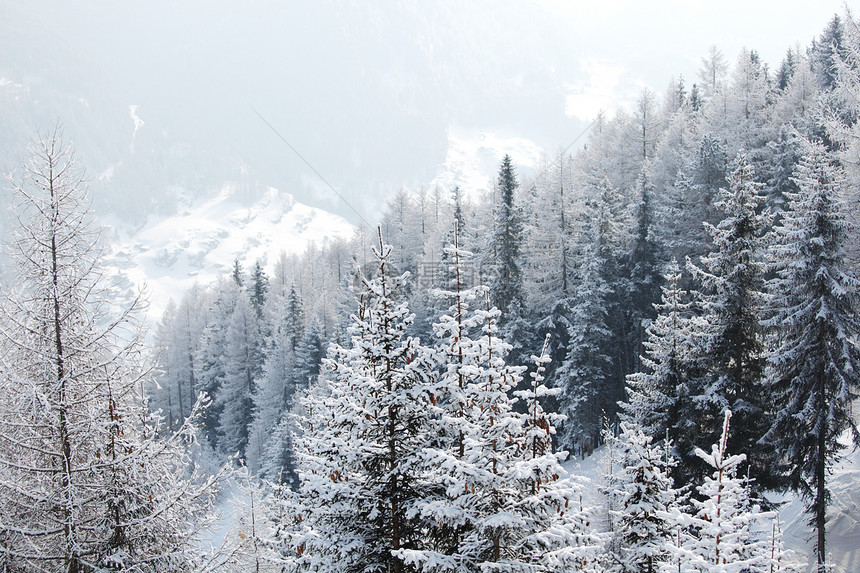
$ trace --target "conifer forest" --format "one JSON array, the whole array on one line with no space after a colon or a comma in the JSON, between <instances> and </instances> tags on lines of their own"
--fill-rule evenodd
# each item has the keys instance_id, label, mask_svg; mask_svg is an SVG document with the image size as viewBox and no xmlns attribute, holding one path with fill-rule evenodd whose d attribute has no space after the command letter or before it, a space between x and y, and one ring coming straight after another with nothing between
<instances>
[{"instance_id":1,"label":"conifer forest","mask_svg":"<svg viewBox=\"0 0 860 573\"><path fill-rule=\"evenodd\" d=\"M536 171L525 176L509 154L498 160L496 174L483 190L430 186L391 193L378 223L358 225L352 238L311 245L301 255L271 252L272 265L236 258L231 272L179 294L147 332L144 324L145 294L119 303L104 264L107 249L70 128L41 129L6 182L10 195L9 269L0 282L0 572L154 572L533 573L836 572L830 535L834 468L860 445L857 407L860 391L860 22L846 7L807 47L793 46L775 68L748 49L731 62L716 47L702 57L699 77L672 80L662 95L644 90L634 108L596 116L582 145L545 156ZM783 538L785 502L798 499L811 553L798 552Z\"/></svg>"}]
</instances>

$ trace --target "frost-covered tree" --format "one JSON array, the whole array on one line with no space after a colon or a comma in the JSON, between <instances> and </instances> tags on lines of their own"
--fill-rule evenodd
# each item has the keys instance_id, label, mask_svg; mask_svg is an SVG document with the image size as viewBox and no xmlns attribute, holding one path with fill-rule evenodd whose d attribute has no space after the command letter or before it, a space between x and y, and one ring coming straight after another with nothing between
<instances>
[{"instance_id":1,"label":"frost-covered tree","mask_svg":"<svg viewBox=\"0 0 860 573\"><path fill-rule=\"evenodd\" d=\"M714 45L709 48L709 52L708 56L701 59L701 64L698 73L701 83L699 86L703 93L703 97L707 99L712 98L725 88L726 75L728 70L728 65L722 52Z\"/></svg>"},{"instance_id":2,"label":"frost-covered tree","mask_svg":"<svg viewBox=\"0 0 860 573\"><path fill-rule=\"evenodd\" d=\"M764 288L765 263L762 236L769 218L757 211L764 200L760 193L762 185L754 181L752 168L743 155L738 155L736 167L729 178L729 187L721 190L721 199L718 205L725 216L717 226L705 225L714 245L711 253L701 259L701 267L688 261L687 268L704 288L697 295L696 301L704 315L702 342L697 350L706 370L702 384L691 391L694 408L692 414L698 437L716 442L720 436L722 412L729 408L735 413L737 430L729 438L729 446L735 451L744 451L750 455L750 467L757 486L771 487L777 478L773 469L773 450L759 441L769 428L771 411L765 394L764 377L765 362L763 332L760 324L765 301ZM697 466L691 451L680 451L681 463L692 469Z\"/></svg>"},{"instance_id":3,"label":"frost-covered tree","mask_svg":"<svg viewBox=\"0 0 860 573\"><path fill-rule=\"evenodd\" d=\"M838 15L834 15L826 28L819 38L814 41L810 51L812 63L822 89L827 90L834 88L837 84L838 70L838 64L843 47L844 39L844 28L842 20Z\"/></svg>"},{"instance_id":4,"label":"frost-covered tree","mask_svg":"<svg viewBox=\"0 0 860 573\"><path fill-rule=\"evenodd\" d=\"M260 344L260 333L257 315L249 298L240 292L232 312L225 334L225 346L223 350L223 362L224 376L214 400L221 408L218 430L220 450L229 455L237 452L244 458L249 436L249 427L252 422L254 384L261 376L263 359Z\"/></svg>"},{"instance_id":5,"label":"frost-covered tree","mask_svg":"<svg viewBox=\"0 0 860 573\"><path fill-rule=\"evenodd\" d=\"M740 465L747 459L745 454L730 455L727 448L731 411L726 411L720 441L712 446L711 453L697 448L695 454L711 468L712 472L697 488L702 501L694 499L693 503L697 510L690 523L697 532L696 536L689 539L687 566L693 566L704 572L712 573L734 571L765 571L771 548L763 536L756 533L760 523L770 521L774 515L769 512L762 512L751 502L748 478L738 476Z\"/></svg>"},{"instance_id":6,"label":"frost-covered tree","mask_svg":"<svg viewBox=\"0 0 860 573\"><path fill-rule=\"evenodd\" d=\"M274 453L269 451L271 440L286 441L282 445L289 448L288 433L276 429L285 413L289 410L296 386L302 383L307 384L307 377L304 372L299 372L299 363L304 352L299 349L300 340L303 339L304 317L301 300L293 285L286 296L280 298L281 310L269 310L280 315L280 319L271 327L271 333L266 342L265 359L259 374L254 376L253 407L253 421L248 430L248 448L245 460L251 472L258 472L265 468L273 469L277 473L270 475L264 471L263 475L270 479L278 479L284 470L289 474L293 467L285 467L286 459L292 457L286 452L276 454L277 461L269 458ZM317 364L321 358L317 352Z\"/></svg>"},{"instance_id":7,"label":"frost-covered tree","mask_svg":"<svg viewBox=\"0 0 860 573\"><path fill-rule=\"evenodd\" d=\"M288 542L299 554L294 564L299 570L330 571L408 571L400 550L421 548L427 519L415 511L417 505L435 486L420 470L424 466L423 449L432 428L428 379L433 367L428 349L405 333L413 318L405 304L395 300L406 276L391 276L388 261L392 248L382 243L381 234L378 247L373 250L377 259L377 277L362 282L359 313L353 317L352 343L349 348L334 346L330 349L329 374L321 383L328 389L322 402L303 401L305 410L309 412L298 448L300 484L295 508L302 522L288 534Z\"/></svg>"},{"instance_id":8,"label":"frost-covered tree","mask_svg":"<svg viewBox=\"0 0 860 573\"><path fill-rule=\"evenodd\" d=\"M618 402L624 398L623 373L617 336L620 312L618 263L621 259L622 225L621 201L617 192L605 176L591 178L579 223L578 250L579 266L572 294L572 303L566 322L568 326L566 355L555 373L555 385L563 389L559 398L559 411L568 417L562 428L562 444L573 451L590 452L599 444L600 424L603 414L614 418Z\"/></svg>"},{"instance_id":9,"label":"frost-covered tree","mask_svg":"<svg viewBox=\"0 0 860 573\"><path fill-rule=\"evenodd\" d=\"M489 260L494 270L489 284L494 305L504 312L510 312L512 307L522 308L524 303L520 255L523 229L521 209L515 202L515 193L519 185L510 156L505 155L500 166L497 185L498 201L494 207L494 224L490 243L487 248Z\"/></svg>"},{"instance_id":10,"label":"frost-covered tree","mask_svg":"<svg viewBox=\"0 0 860 573\"><path fill-rule=\"evenodd\" d=\"M536 367L530 389L514 392L526 405L526 414L514 412L510 390L517 384L521 369L507 364L504 358L511 347L498 337L497 321L500 311L490 308L454 318L465 310L465 298L456 296L450 311L436 327L444 342L442 350L448 362L438 396L443 439L429 460L443 470L438 479L445 484L444 496L426 499L420 506L422 514L432 515L442 536L431 533L440 542L423 551L404 551L404 557L423 571L522 571L593 570L602 539L589 528L591 511L582 506L582 483L576 478L566 475L558 462L567 452L553 452L552 438L558 416L543 410L542 400L556 392L543 386L543 370L548 359L545 344L540 356L534 357ZM464 329L481 325L480 335L462 336ZM476 291L469 289L468 300L473 299Z\"/></svg>"},{"instance_id":11,"label":"frost-covered tree","mask_svg":"<svg viewBox=\"0 0 860 573\"><path fill-rule=\"evenodd\" d=\"M625 374L638 370L639 360L645 335L644 328L655 316L655 304L660 300L660 288L663 278L660 271L661 248L655 240L653 228L654 224L653 188L644 173L638 183L640 191L639 201L636 207L635 228L633 234L632 246L626 254L622 271L625 304L621 305L620 310L623 318L621 340L627 362L624 366Z\"/></svg>"},{"instance_id":12,"label":"frost-covered tree","mask_svg":"<svg viewBox=\"0 0 860 573\"><path fill-rule=\"evenodd\" d=\"M217 449L219 442L220 415L223 409L223 403L216 401L226 375L224 350L227 343L227 331L236 301L243 294L234 280L220 277L216 285L213 301L208 313L210 318L201 335L199 352L197 360L198 369L199 390L207 395L213 402L203 413L202 430L211 449Z\"/></svg>"},{"instance_id":13,"label":"frost-covered tree","mask_svg":"<svg viewBox=\"0 0 860 573\"><path fill-rule=\"evenodd\" d=\"M269 281L267 276L261 265L260 261L257 261L251 274L250 278L250 282L247 287L248 295L254 309L257 314L258 319L262 319L264 306L265 306L267 295L269 288Z\"/></svg>"},{"instance_id":14,"label":"frost-covered tree","mask_svg":"<svg viewBox=\"0 0 860 573\"><path fill-rule=\"evenodd\" d=\"M783 454L790 486L808 499L812 523L816 530L817 563L822 571L826 568L826 513L829 497L826 482L829 468L845 447L839 439L847 430L855 446L860 444L860 435L852 414L852 403L860 394L860 350L856 344L860 323L857 318L859 281L849 272L845 258L845 244L850 227L846 220L840 195L840 175L821 144L811 142L795 173L798 192L787 194L789 207L775 233L777 239L770 250L770 257L777 276L769 285L774 295L768 326L773 330L774 350L770 355L769 390L775 405L775 420L766 437Z\"/></svg>"},{"instance_id":15,"label":"frost-covered tree","mask_svg":"<svg viewBox=\"0 0 860 573\"><path fill-rule=\"evenodd\" d=\"M665 547L671 536L671 523L666 514L676 505L677 494L673 486L673 481L669 474L675 460L667 455L667 450L671 448L671 443L663 445L652 445L652 438L648 436L634 423L622 422L619 438L613 438L619 449L620 470L613 475L612 496L616 508L613 512L613 536L607 571L654 573L667 561L669 556Z\"/></svg>"},{"instance_id":16,"label":"frost-covered tree","mask_svg":"<svg viewBox=\"0 0 860 573\"><path fill-rule=\"evenodd\" d=\"M682 272L676 260L672 260L665 276L666 285L662 287L663 294L661 303L655 306L659 316L646 328L645 353L641 358L642 367L639 372L627 375L628 399L622 406L624 417L638 425L644 433L655 441L665 439L668 432L674 440L681 439L688 443L691 438L687 424L692 422L681 418L683 397L689 394L690 378L696 376L696 369L693 363L696 340L696 319L691 314L691 304L686 298L686 292L681 288Z\"/></svg>"},{"instance_id":17,"label":"frost-covered tree","mask_svg":"<svg viewBox=\"0 0 860 573\"><path fill-rule=\"evenodd\" d=\"M160 410L167 419L167 427L176 429L189 414L200 392L198 376L199 365L197 361L200 348L201 335L207 320L207 296L203 289L196 284L185 293L178 306L171 300L164 312L155 337L156 370L157 384L150 393L150 409Z\"/></svg>"},{"instance_id":18,"label":"frost-covered tree","mask_svg":"<svg viewBox=\"0 0 860 573\"><path fill-rule=\"evenodd\" d=\"M15 287L5 290L0 316L0 568L9 571L75 573L106 570L149 571L186 571L195 563L194 537L215 496L212 484L190 470L185 447L194 441L193 425L200 409L191 410L188 420L170 437L162 440L158 417L148 415L144 392L149 371L142 359L142 333L138 323L139 299L118 314L112 314L112 300L104 284L99 229L89 210L82 171L70 147L56 130L33 143L20 180L10 177L16 224L10 250L16 274Z\"/></svg>"}]
</instances>

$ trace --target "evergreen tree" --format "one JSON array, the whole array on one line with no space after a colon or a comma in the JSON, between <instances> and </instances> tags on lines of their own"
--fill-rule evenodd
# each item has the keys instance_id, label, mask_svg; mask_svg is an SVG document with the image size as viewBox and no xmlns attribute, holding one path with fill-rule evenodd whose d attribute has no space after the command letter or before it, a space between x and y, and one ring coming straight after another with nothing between
<instances>
[{"instance_id":1,"label":"evergreen tree","mask_svg":"<svg viewBox=\"0 0 860 573\"><path fill-rule=\"evenodd\" d=\"M772 160L769 166L769 176L764 190L765 200L765 206L778 216L786 208L786 193L794 193L797 188L792 178L794 170L800 158L800 153L796 140L784 125L780 129L776 140L769 144L772 154Z\"/></svg>"},{"instance_id":2,"label":"evergreen tree","mask_svg":"<svg viewBox=\"0 0 860 573\"><path fill-rule=\"evenodd\" d=\"M263 319L263 312L269 287L269 281L262 267L261 263L257 261L252 272L250 284L248 286L248 295L259 320Z\"/></svg>"},{"instance_id":3,"label":"evergreen tree","mask_svg":"<svg viewBox=\"0 0 860 573\"><path fill-rule=\"evenodd\" d=\"M838 15L834 15L824 32L813 44L811 50L812 55L811 59L820 84L823 90L831 90L837 83L837 69L840 53L843 48L843 24L841 19Z\"/></svg>"},{"instance_id":4,"label":"evergreen tree","mask_svg":"<svg viewBox=\"0 0 860 573\"><path fill-rule=\"evenodd\" d=\"M239 453L240 458L244 458L249 436L249 427L252 421L253 401L256 380L260 379L262 368L262 355L260 345L259 323L249 298L240 292L232 313L225 334L225 346L223 350L223 379L214 400L221 408L218 429L220 450L227 454Z\"/></svg>"},{"instance_id":5,"label":"evergreen tree","mask_svg":"<svg viewBox=\"0 0 860 573\"><path fill-rule=\"evenodd\" d=\"M319 374L328 344L321 321L315 316L310 321L301 339L298 343L296 351L296 362L294 376L296 386L303 384L308 385L314 381Z\"/></svg>"},{"instance_id":6,"label":"evergreen tree","mask_svg":"<svg viewBox=\"0 0 860 573\"><path fill-rule=\"evenodd\" d=\"M771 410L766 399L764 380L765 361L763 335L760 323L764 301L764 254L761 236L767 224L767 217L756 212L764 200L760 193L762 185L753 181L752 168L743 155L738 155L736 169L731 173L728 189L721 190L721 200L717 205L726 215L717 226L705 225L714 243L714 251L701 259L702 268L688 261L688 269L706 290L697 294L697 303L704 315L703 343L699 351L706 370L702 386L694 389L692 396L696 411L693 415L698 435L715 441L721 430L721 413L728 408L735 412L738 430L729 439L729 445L733 450L749 452L751 473L757 481L755 486L772 487L777 481L773 466L773 450L759 441L769 427ZM691 469L696 467L696 460L691 458L693 452L681 451L681 462Z\"/></svg>"},{"instance_id":7,"label":"evergreen tree","mask_svg":"<svg viewBox=\"0 0 860 573\"><path fill-rule=\"evenodd\" d=\"M623 332L621 338L624 344L624 353L628 360L624 366L625 374L637 371L643 343L645 325L651 322L655 315L655 304L659 301L662 278L660 271L660 249L653 236L654 217L652 199L653 189L643 173L639 186L641 193L636 215L632 247L624 262L623 276L626 283L625 296L626 304L620 307L623 318Z\"/></svg>"},{"instance_id":8,"label":"evergreen tree","mask_svg":"<svg viewBox=\"0 0 860 573\"><path fill-rule=\"evenodd\" d=\"M665 276L666 285L661 287L663 292L661 304L655 306L659 316L646 328L645 354L641 358L643 368L638 372L628 375L628 401L621 406L626 419L634 423L648 436L656 441L665 439L667 433L689 445L691 438L685 424L690 422L680 418L684 407L680 402L682 396L688 395L689 377L695 375L694 356L696 323L697 319L691 316L691 303L686 300L686 291L681 289L682 273L677 262L673 259Z\"/></svg>"},{"instance_id":9,"label":"evergreen tree","mask_svg":"<svg viewBox=\"0 0 860 573\"><path fill-rule=\"evenodd\" d=\"M784 91L787 89L798 65L793 50L789 49L781 63L776 75L776 85L779 90Z\"/></svg>"},{"instance_id":10,"label":"evergreen tree","mask_svg":"<svg viewBox=\"0 0 860 573\"><path fill-rule=\"evenodd\" d=\"M671 536L671 523L666 514L676 505L677 492L673 489L673 481L669 474L675 461L668 456L667 450L671 448L671 443L660 446L653 446L651 437L646 435L633 423L621 422L621 435L616 440L620 451L621 469L613 480L614 491L613 495L618 509L614 511L614 533L615 541L607 572L631 572L654 573L669 559L665 547Z\"/></svg>"},{"instance_id":11,"label":"evergreen tree","mask_svg":"<svg viewBox=\"0 0 860 573\"><path fill-rule=\"evenodd\" d=\"M317 411L307 419L299 450L301 482L297 510L302 519L301 526L289 534L289 542L300 554L295 564L299 570L350 571L409 571L400 550L420 549L427 526L425 517L414 510L435 486L419 470L425 465L422 451L431 428L428 377L432 367L429 351L404 333L413 319L405 303L395 301L405 277L390 277L388 261L392 248L382 243L381 234L378 248L374 249L378 267L377 277L365 281L361 294L361 306L352 328L352 347L331 347L329 369L334 378L326 381L328 392L322 403L304 405Z\"/></svg>"},{"instance_id":12,"label":"evergreen tree","mask_svg":"<svg viewBox=\"0 0 860 573\"><path fill-rule=\"evenodd\" d=\"M600 442L600 422L604 415L614 420L618 402L624 399L624 379L622 338L623 318L619 262L621 258L624 226L622 203L608 179L602 176L590 179L585 206L581 214L579 244L579 265L568 322L570 327L567 333L567 353L555 374L557 385L563 389L559 397L560 409L567 417L562 434L565 446L589 454Z\"/></svg>"},{"instance_id":13,"label":"evergreen tree","mask_svg":"<svg viewBox=\"0 0 860 573\"><path fill-rule=\"evenodd\" d=\"M787 193L789 208L776 232L777 240L769 252L777 275L770 285L774 298L768 324L773 331L775 348L770 357L769 391L775 403L776 418L766 437L784 456L789 485L810 501L808 507L817 536L816 549L819 571L826 570L826 512L829 496L826 484L828 469L845 447L838 439L848 430L854 445L860 445L860 435L851 413L852 403L860 394L860 352L856 343L859 324L856 315L858 305L857 290L860 283L847 269L844 246L850 228L841 209L839 172L830 162L822 145L812 142L796 170L797 193Z\"/></svg>"},{"instance_id":14,"label":"evergreen tree","mask_svg":"<svg viewBox=\"0 0 860 573\"><path fill-rule=\"evenodd\" d=\"M574 299L579 301L571 311L569 324L567 353L563 362L555 374L556 384L562 391L558 398L561 413L567 417L562 429L561 443L575 453L590 454L599 443L598 435L601 416L599 389L609 386L611 359L606 352L611 335L607 322L606 298L611 293L600 271L600 262L596 255L597 246L589 245L583 255L579 278L574 291Z\"/></svg>"},{"instance_id":15,"label":"evergreen tree","mask_svg":"<svg viewBox=\"0 0 860 573\"><path fill-rule=\"evenodd\" d=\"M226 375L224 350L227 343L227 330L235 305L241 293L237 284L233 280L223 278L219 279L214 300L210 309L210 321L202 332L198 359L200 390L212 400L211 404L204 412L202 418L202 431L212 449L217 449L219 444L220 415L223 409L223 402L217 400Z\"/></svg>"},{"instance_id":16,"label":"evergreen tree","mask_svg":"<svg viewBox=\"0 0 860 573\"><path fill-rule=\"evenodd\" d=\"M197 361L200 349L201 336L207 320L206 295L196 283L183 297L178 307L171 299L166 309L156 335L156 369L157 383L149 395L150 407L154 412L160 410L167 419L167 428L176 429L189 414L198 398L200 390L198 376L199 365Z\"/></svg>"},{"instance_id":17,"label":"evergreen tree","mask_svg":"<svg viewBox=\"0 0 860 573\"><path fill-rule=\"evenodd\" d=\"M231 276L235 284L240 287L244 286L245 279L244 278L244 273L240 262L237 257L234 262Z\"/></svg>"},{"instance_id":18,"label":"evergreen tree","mask_svg":"<svg viewBox=\"0 0 860 573\"><path fill-rule=\"evenodd\" d=\"M773 517L772 513L762 512L751 502L748 479L737 476L740 465L747 459L745 454L729 455L727 446L731 411L726 411L720 441L713 445L710 453L697 448L695 454L711 468L712 472L697 488L702 500L692 500L698 510L690 524L699 532L687 548L689 557L688 565L698 566L701 570L710 573L729 571L764 571L770 553L768 544L754 532L760 522L768 521Z\"/></svg>"},{"instance_id":19,"label":"evergreen tree","mask_svg":"<svg viewBox=\"0 0 860 573\"><path fill-rule=\"evenodd\" d=\"M510 312L512 308L523 308L522 276L520 266L520 252L523 228L521 210L515 203L514 193L519 186L510 156L505 154L500 167L497 184L498 186L499 200L495 207L495 218L491 245L487 248L492 250L493 277L489 284L495 306L504 312Z\"/></svg>"}]
</instances>

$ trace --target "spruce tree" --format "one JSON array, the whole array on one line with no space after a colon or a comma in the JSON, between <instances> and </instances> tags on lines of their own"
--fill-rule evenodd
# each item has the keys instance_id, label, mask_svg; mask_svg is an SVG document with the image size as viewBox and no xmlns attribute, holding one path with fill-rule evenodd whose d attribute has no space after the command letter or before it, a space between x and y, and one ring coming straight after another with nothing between
<instances>
[{"instance_id":1,"label":"spruce tree","mask_svg":"<svg viewBox=\"0 0 860 573\"><path fill-rule=\"evenodd\" d=\"M646 328L645 353L641 358L642 367L639 372L627 375L628 401L622 404L624 418L636 424L648 436L656 442L665 439L667 434L689 447L691 438L688 425L691 421L681 418L684 408L683 397L689 394L690 378L696 376L696 368L693 363L698 319L692 316L690 303L686 298L687 293L681 288L682 272L677 262L673 259L665 276L666 285L661 287L663 292L661 304L655 306L658 313L657 318Z\"/></svg>"},{"instance_id":2,"label":"spruce tree","mask_svg":"<svg viewBox=\"0 0 860 573\"><path fill-rule=\"evenodd\" d=\"M847 430L855 446L860 444L860 434L852 415L852 403L860 394L860 351L856 342L860 326L857 318L859 281L848 271L845 244L850 229L840 197L840 176L821 144L811 143L796 170L795 181L799 188L796 193L787 193L789 207L776 231L777 239L769 252L776 276L769 285L773 293L772 313L767 322L772 331L775 348L769 358L769 392L775 403L775 419L765 439L782 453L789 485L809 501L808 509L816 532L816 558L820 572L826 570L826 511L830 497L826 483L829 468L846 447L838 440Z\"/></svg>"},{"instance_id":3,"label":"spruce tree","mask_svg":"<svg viewBox=\"0 0 860 573\"><path fill-rule=\"evenodd\" d=\"M759 523L770 521L775 514L768 512L761 512L751 499L749 479L738 475L741 464L748 459L745 454L730 455L728 448L731 411L724 412L723 429L718 443L713 444L710 453L696 447L695 453L712 471L697 488L702 501L693 499L693 505L697 510L690 523L697 532L696 536L689 540L687 564L708 572L739 571L764 571L771 549L762 536L755 534Z\"/></svg>"},{"instance_id":4,"label":"spruce tree","mask_svg":"<svg viewBox=\"0 0 860 573\"><path fill-rule=\"evenodd\" d=\"M248 295L255 311L257 314L258 319L262 320L263 316L263 312L269 287L269 281L262 267L261 262L257 260L250 278L251 280L248 286Z\"/></svg>"},{"instance_id":5,"label":"spruce tree","mask_svg":"<svg viewBox=\"0 0 860 573\"><path fill-rule=\"evenodd\" d=\"M295 510L301 518L300 526L288 533L288 543L300 554L295 562L297 570L332 571L408 571L401 551L421 548L428 521L415 508L436 486L420 471L424 464L423 450L432 429L428 381L433 367L430 351L405 333L413 319L406 304L395 300L406 276L391 276L389 263L392 247L383 244L380 232L378 246L373 249L377 262L376 277L362 280L359 314L353 316L351 347L332 346L329 354L327 379L319 381L325 390L323 401L304 399L304 407L309 413L298 448L300 484Z\"/></svg>"},{"instance_id":6,"label":"spruce tree","mask_svg":"<svg viewBox=\"0 0 860 573\"><path fill-rule=\"evenodd\" d=\"M249 428L252 422L253 406L253 397L257 380L261 379L263 360L262 350L260 346L260 331L258 319L250 299L239 290L238 297L225 332L225 345L223 349L223 379L214 400L220 408L218 426L219 446L222 452L231 455L238 452L239 456L244 459L249 437Z\"/></svg>"},{"instance_id":7,"label":"spruce tree","mask_svg":"<svg viewBox=\"0 0 860 573\"><path fill-rule=\"evenodd\" d=\"M659 571L669 558L665 547L671 536L671 522L667 513L675 507L678 495L669 474L676 461L667 454L672 442L662 445L652 445L652 438L648 436L634 423L622 422L619 438L613 438L620 450L621 469L613 478L613 496L617 509L613 511L614 541L606 570L610 572L653 573Z\"/></svg>"},{"instance_id":8,"label":"spruce tree","mask_svg":"<svg viewBox=\"0 0 860 573\"><path fill-rule=\"evenodd\" d=\"M507 314L513 308L523 308L524 299L523 295L520 262L523 225L520 209L515 203L515 191L519 186L510 155L505 155L500 166L497 184L498 188L499 200L495 206L494 223L492 242L487 248L492 251L491 260L494 267L492 279L489 284L494 305Z\"/></svg>"},{"instance_id":9,"label":"spruce tree","mask_svg":"<svg viewBox=\"0 0 860 573\"><path fill-rule=\"evenodd\" d=\"M717 205L726 215L717 226L705 225L714 245L712 252L701 259L701 268L688 261L688 269L704 288L695 299L705 318L699 352L706 371L700 386L693 389L692 396L695 411L692 415L700 437L716 442L721 432L721 415L724 410L731 409L735 414L737 430L729 438L729 447L735 451L745 451L750 457L751 473L757 487L772 487L779 481L772 464L774 452L768 445L759 442L770 426L771 409L766 397L764 382L765 358L763 332L760 324L765 301L764 288L765 263L762 236L767 224L767 216L757 213L763 199L760 193L762 185L754 181L752 168L743 155L738 155L736 167L729 178L729 189L721 189L721 199ZM681 461L687 468L705 470L690 451L681 451Z\"/></svg>"}]
</instances>

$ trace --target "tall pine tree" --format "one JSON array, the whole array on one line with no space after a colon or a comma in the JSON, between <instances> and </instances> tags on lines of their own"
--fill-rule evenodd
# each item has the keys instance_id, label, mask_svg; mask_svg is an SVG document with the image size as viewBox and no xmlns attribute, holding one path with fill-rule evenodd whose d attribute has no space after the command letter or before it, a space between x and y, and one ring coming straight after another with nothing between
<instances>
[{"instance_id":1,"label":"tall pine tree","mask_svg":"<svg viewBox=\"0 0 860 573\"><path fill-rule=\"evenodd\" d=\"M833 166L821 144L811 143L796 170L797 193L786 193L790 206L776 232L777 240L769 252L777 276L770 284L774 297L768 324L774 333L775 349L770 358L769 391L776 405L776 417L766 439L783 453L789 485L808 499L812 523L816 530L816 554L819 571L826 571L826 511L830 497L826 485L828 470L845 447L838 439L848 430L855 446L860 444L860 435L852 414L852 403L860 394L860 351L856 342L860 327L857 317L859 280L847 271L845 243L850 228L841 209L839 171Z\"/></svg>"}]
</instances>

